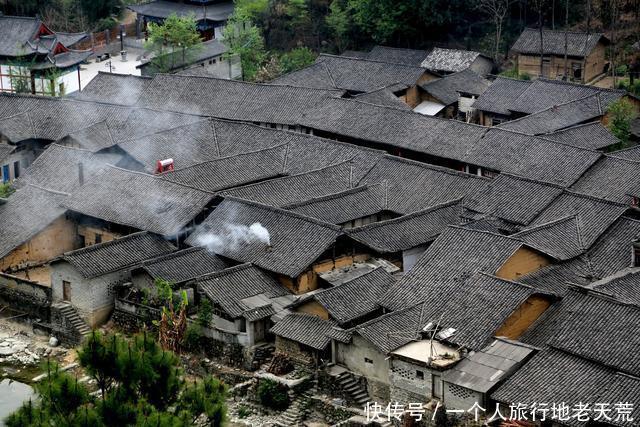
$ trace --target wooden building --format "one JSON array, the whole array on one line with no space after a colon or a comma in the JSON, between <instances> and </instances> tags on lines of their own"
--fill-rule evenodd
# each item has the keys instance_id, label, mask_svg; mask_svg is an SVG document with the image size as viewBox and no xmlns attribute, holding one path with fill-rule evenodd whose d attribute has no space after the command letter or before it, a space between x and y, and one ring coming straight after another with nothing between
<instances>
[{"instance_id":1,"label":"wooden building","mask_svg":"<svg viewBox=\"0 0 640 427\"><path fill-rule=\"evenodd\" d=\"M605 57L605 51L610 42L602 33L568 32L557 30L542 30L542 43L539 29L526 28L514 44L511 49L516 55L516 67L519 74L527 74L533 77L544 77L552 79L563 78L567 69L569 81L589 82L607 71L609 65ZM567 57L565 62L565 52Z\"/></svg>"}]
</instances>

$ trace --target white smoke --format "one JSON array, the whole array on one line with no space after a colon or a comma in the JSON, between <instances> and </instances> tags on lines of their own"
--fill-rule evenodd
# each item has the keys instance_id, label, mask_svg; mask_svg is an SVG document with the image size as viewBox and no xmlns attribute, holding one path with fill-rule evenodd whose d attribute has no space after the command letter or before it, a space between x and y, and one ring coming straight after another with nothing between
<instances>
[{"instance_id":1,"label":"white smoke","mask_svg":"<svg viewBox=\"0 0 640 427\"><path fill-rule=\"evenodd\" d=\"M204 233L198 236L195 243L199 246L207 248L210 252L217 253L225 253L237 251L241 246L253 243L263 243L266 247L270 246L270 232L261 224L256 222L248 226L236 224L229 224L225 225L225 230L221 233Z\"/></svg>"}]
</instances>

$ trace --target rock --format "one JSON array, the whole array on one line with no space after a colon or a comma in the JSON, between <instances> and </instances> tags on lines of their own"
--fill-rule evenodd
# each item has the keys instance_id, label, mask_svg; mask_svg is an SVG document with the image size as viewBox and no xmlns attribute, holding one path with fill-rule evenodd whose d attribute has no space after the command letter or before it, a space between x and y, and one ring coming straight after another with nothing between
<instances>
[{"instance_id":1,"label":"rock","mask_svg":"<svg viewBox=\"0 0 640 427\"><path fill-rule=\"evenodd\" d=\"M57 347L59 344L59 342L57 338L53 336L49 338L49 346L53 347Z\"/></svg>"},{"instance_id":2,"label":"rock","mask_svg":"<svg viewBox=\"0 0 640 427\"><path fill-rule=\"evenodd\" d=\"M0 347L0 356L8 356L12 355L18 351L13 348L14 347Z\"/></svg>"}]
</instances>

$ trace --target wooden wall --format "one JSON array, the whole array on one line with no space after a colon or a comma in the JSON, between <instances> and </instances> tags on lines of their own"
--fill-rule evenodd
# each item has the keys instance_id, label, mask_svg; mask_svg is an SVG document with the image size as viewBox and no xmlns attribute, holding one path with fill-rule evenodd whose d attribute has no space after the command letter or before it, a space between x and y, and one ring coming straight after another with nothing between
<instances>
[{"instance_id":1,"label":"wooden wall","mask_svg":"<svg viewBox=\"0 0 640 427\"><path fill-rule=\"evenodd\" d=\"M540 253L525 247L521 247L504 263L496 273L496 276L508 280L513 280L517 281L521 276L535 271L545 266L550 264L550 260L545 256Z\"/></svg>"},{"instance_id":2,"label":"wooden wall","mask_svg":"<svg viewBox=\"0 0 640 427\"><path fill-rule=\"evenodd\" d=\"M310 300L310 301L303 303L294 310L297 312L315 315L325 320L329 320L329 313L320 303L315 300Z\"/></svg>"},{"instance_id":3,"label":"wooden wall","mask_svg":"<svg viewBox=\"0 0 640 427\"><path fill-rule=\"evenodd\" d=\"M581 81L588 82L592 80L597 76L603 73L606 62L605 55L606 46L600 42L586 58L574 57L569 57L567 61L567 66L570 76L573 77L573 64L582 69L582 77ZM526 73L534 78L540 76L540 56L537 54L518 54L517 59L517 66L519 74ZM564 55L545 55L545 58L549 58L549 64L544 67L543 76L552 79L560 78L564 76L565 64Z\"/></svg>"},{"instance_id":4,"label":"wooden wall","mask_svg":"<svg viewBox=\"0 0 640 427\"><path fill-rule=\"evenodd\" d=\"M495 336L502 336L511 339L516 340L547 310L551 303L546 297L538 295L533 295L526 300L504 323L501 328L496 331Z\"/></svg>"}]
</instances>

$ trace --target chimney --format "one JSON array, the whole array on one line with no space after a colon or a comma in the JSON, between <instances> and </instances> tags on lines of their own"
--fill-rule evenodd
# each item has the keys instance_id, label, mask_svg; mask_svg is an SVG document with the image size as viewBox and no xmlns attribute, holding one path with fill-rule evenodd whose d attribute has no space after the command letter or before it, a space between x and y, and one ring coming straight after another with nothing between
<instances>
[{"instance_id":1,"label":"chimney","mask_svg":"<svg viewBox=\"0 0 640 427\"><path fill-rule=\"evenodd\" d=\"M78 165L78 181L80 186L82 186L84 183L84 166L82 162L79 162Z\"/></svg>"}]
</instances>

